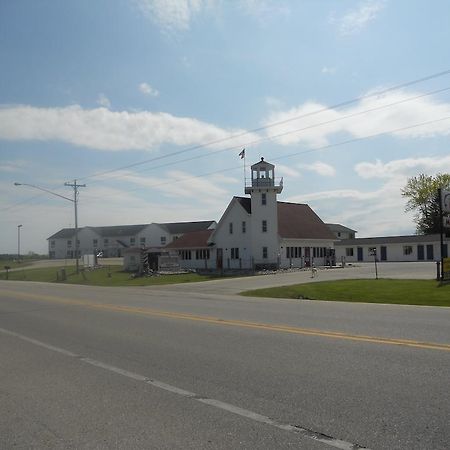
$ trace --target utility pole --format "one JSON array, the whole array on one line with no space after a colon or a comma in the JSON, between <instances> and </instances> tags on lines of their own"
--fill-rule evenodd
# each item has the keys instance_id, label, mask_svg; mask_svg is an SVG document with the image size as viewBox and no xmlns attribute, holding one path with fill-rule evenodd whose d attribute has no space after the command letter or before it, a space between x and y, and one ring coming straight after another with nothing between
<instances>
[{"instance_id":1,"label":"utility pole","mask_svg":"<svg viewBox=\"0 0 450 450\"><path fill-rule=\"evenodd\" d=\"M23 225L21 224L17 226L18 230L18 261L20 264L20 232L21 228Z\"/></svg>"},{"instance_id":2,"label":"utility pole","mask_svg":"<svg viewBox=\"0 0 450 450\"><path fill-rule=\"evenodd\" d=\"M74 192L74 197L73 199L75 215L75 250L76 268L76 272L78 275L79 271L79 257L78 252L79 248L78 241L78 224L77 211L78 193L78 188L81 187L86 187L85 183L81 185L77 184L77 180L75 179L72 183L68 182L64 183L65 186L72 187Z\"/></svg>"}]
</instances>

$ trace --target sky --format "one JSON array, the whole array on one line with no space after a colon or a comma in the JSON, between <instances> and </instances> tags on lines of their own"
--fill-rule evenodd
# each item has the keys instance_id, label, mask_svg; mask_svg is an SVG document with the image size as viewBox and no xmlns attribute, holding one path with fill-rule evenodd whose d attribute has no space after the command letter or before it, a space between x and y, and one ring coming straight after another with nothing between
<instances>
[{"instance_id":1,"label":"sky","mask_svg":"<svg viewBox=\"0 0 450 450\"><path fill-rule=\"evenodd\" d=\"M414 234L413 214L404 212L406 201L400 193L409 176L450 172L450 26L450 2L446 0L83 0L0 0L0 253L17 253L20 226L21 253L48 251L47 238L63 228L74 226L73 189L63 183L79 183L78 218L79 227L205 220L219 220L233 195L244 195L244 175L250 176L249 166L262 158L274 164L276 177L283 177L284 188L278 200L309 204L325 223L339 223L358 231L357 237ZM245 162L237 155L246 148ZM61 198L32 186L66 197Z\"/></svg>"}]
</instances>

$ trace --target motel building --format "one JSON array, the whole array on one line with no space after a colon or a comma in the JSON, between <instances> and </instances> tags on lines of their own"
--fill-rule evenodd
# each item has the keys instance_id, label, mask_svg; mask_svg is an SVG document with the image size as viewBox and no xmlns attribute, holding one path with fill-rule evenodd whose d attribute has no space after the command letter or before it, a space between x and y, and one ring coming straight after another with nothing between
<instances>
[{"instance_id":1,"label":"motel building","mask_svg":"<svg viewBox=\"0 0 450 450\"><path fill-rule=\"evenodd\" d=\"M397 236L345 239L335 242L336 261L349 263L362 262L373 262L375 256L379 262L394 262L441 261L441 255L440 234L431 234L429 235L417 235ZM448 257L449 241L449 237L444 237L443 256L444 258ZM373 249L376 250L374 255Z\"/></svg>"}]
</instances>

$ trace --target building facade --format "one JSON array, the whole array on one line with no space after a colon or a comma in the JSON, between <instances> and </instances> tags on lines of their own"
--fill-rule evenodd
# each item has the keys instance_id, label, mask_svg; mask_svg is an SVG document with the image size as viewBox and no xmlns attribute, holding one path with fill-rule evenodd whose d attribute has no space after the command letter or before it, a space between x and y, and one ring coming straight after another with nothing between
<instances>
[{"instance_id":1,"label":"building facade","mask_svg":"<svg viewBox=\"0 0 450 450\"><path fill-rule=\"evenodd\" d=\"M172 252L178 252L181 266L187 268L206 267L219 270L268 269L295 267L307 267L313 265L324 265L329 263L334 255L333 248L335 237L330 230L308 205L283 202L279 202L277 198L283 189L283 180L275 178L275 166L262 159L251 167L251 181L245 186L244 191L247 197L233 197L215 228L207 239L203 235L203 240L195 241L194 236L185 235L183 239L172 243L166 248Z\"/></svg>"},{"instance_id":2,"label":"building facade","mask_svg":"<svg viewBox=\"0 0 450 450\"><path fill-rule=\"evenodd\" d=\"M335 243L336 255L337 261L350 263L359 262L373 262L375 256L379 262L388 261L394 262L421 261L441 261L440 234L434 234L432 235L415 235L365 238L351 239L346 239ZM443 257L447 257L449 248L449 238L445 237L444 244Z\"/></svg>"},{"instance_id":3,"label":"building facade","mask_svg":"<svg viewBox=\"0 0 450 450\"><path fill-rule=\"evenodd\" d=\"M155 223L136 225L126 225L94 227L89 226L78 229L78 257L88 254L100 254L104 257L120 257L124 255L125 250L136 247L161 248L188 232L205 229L214 229L216 221L201 221L197 222ZM49 258L54 259L75 258L75 228L70 228L61 230L48 238Z\"/></svg>"}]
</instances>

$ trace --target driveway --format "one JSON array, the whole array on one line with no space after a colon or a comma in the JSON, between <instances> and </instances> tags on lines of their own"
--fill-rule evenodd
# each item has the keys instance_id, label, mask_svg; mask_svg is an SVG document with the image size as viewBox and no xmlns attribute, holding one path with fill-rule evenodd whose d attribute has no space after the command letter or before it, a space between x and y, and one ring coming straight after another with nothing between
<instances>
[{"instance_id":1,"label":"driveway","mask_svg":"<svg viewBox=\"0 0 450 450\"><path fill-rule=\"evenodd\" d=\"M147 288L154 290L175 291L187 293L222 294L228 295L237 294L246 290L280 286L303 283L326 281L345 279L358 279L375 278L375 269L372 263L360 263L356 265L348 265L344 268L322 269L318 270L316 277L312 278L310 270L303 270L283 271L263 275L234 278L226 278L204 282L168 285L162 286L152 286ZM409 279L436 279L436 262L400 262L398 263L378 263L378 278Z\"/></svg>"}]
</instances>

